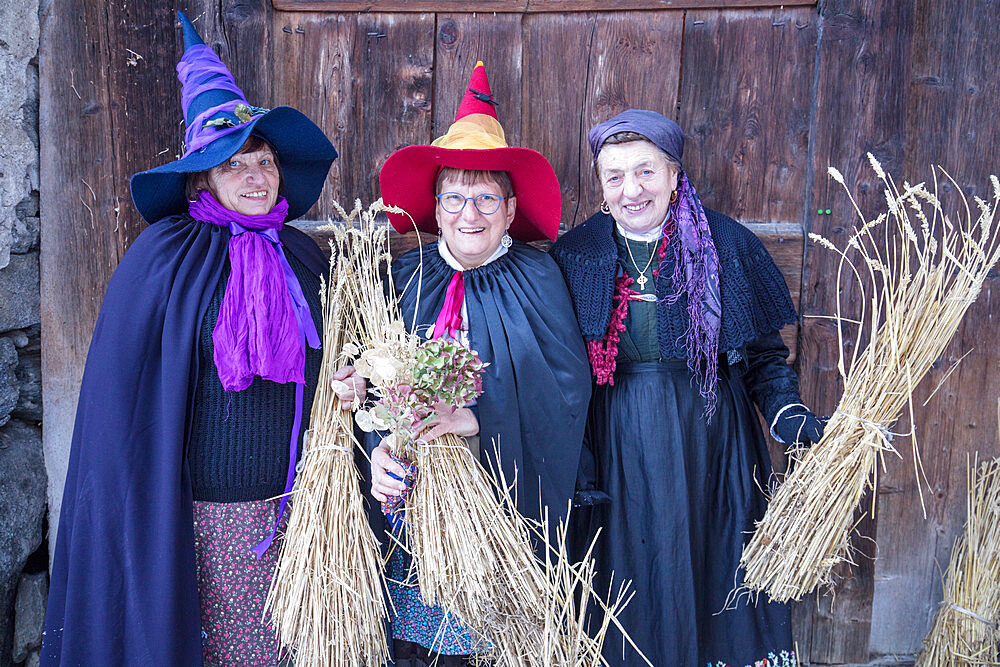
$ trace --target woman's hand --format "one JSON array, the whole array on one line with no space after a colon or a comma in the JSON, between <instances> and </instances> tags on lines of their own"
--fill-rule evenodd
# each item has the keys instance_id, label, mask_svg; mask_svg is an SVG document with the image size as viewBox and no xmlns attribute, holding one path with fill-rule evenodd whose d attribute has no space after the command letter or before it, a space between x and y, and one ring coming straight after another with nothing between
<instances>
[{"instance_id":1,"label":"woman's hand","mask_svg":"<svg viewBox=\"0 0 1000 667\"><path fill-rule=\"evenodd\" d=\"M364 400L367 394L367 385L364 378L356 373L353 365L347 365L338 369L332 376L331 385L341 402L341 408L349 411L356 400Z\"/></svg>"},{"instance_id":2,"label":"woman's hand","mask_svg":"<svg viewBox=\"0 0 1000 667\"><path fill-rule=\"evenodd\" d=\"M472 436L479 433L479 422L471 409L463 407L457 409L440 401L433 405L434 412L436 416L423 424L423 430L420 437L424 441L429 442L447 433L451 433L465 437Z\"/></svg>"},{"instance_id":3,"label":"woman's hand","mask_svg":"<svg viewBox=\"0 0 1000 667\"><path fill-rule=\"evenodd\" d=\"M371 476L372 482L371 495L381 502L385 502L390 495L398 495L406 489L406 484L402 481L405 477L405 471L389 454L388 444L383 440L377 448L371 454ZM391 476L396 475L398 479Z\"/></svg>"}]
</instances>

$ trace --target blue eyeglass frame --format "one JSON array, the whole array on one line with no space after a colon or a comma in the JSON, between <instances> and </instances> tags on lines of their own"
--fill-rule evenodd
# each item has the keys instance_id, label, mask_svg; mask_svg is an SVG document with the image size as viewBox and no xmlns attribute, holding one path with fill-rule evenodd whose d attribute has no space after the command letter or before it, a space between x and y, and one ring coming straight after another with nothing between
<instances>
[{"instance_id":1,"label":"blue eyeglass frame","mask_svg":"<svg viewBox=\"0 0 1000 667\"><path fill-rule=\"evenodd\" d=\"M435 197L447 213L458 214L462 212L469 200L472 200L476 209L483 215L490 215L498 211L501 203L507 198L501 195L497 195L493 193L481 193L473 197L467 197L456 192L446 192L435 195ZM462 205L458 210L452 211L445 208L441 198L450 195L463 198L464 200ZM480 198L488 196L498 198L497 207L491 211L484 211L480 206Z\"/></svg>"}]
</instances>

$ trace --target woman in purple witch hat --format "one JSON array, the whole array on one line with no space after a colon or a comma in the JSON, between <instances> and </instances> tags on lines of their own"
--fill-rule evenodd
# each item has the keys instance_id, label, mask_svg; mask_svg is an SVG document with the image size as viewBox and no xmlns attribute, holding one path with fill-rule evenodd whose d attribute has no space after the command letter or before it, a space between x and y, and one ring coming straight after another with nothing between
<instances>
[{"instance_id":1,"label":"woman in purple witch hat","mask_svg":"<svg viewBox=\"0 0 1000 667\"><path fill-rule=\"evenodd\" d=\"M178 70L187 130L183 158L132 177L134 205L149 224L126 253L110 282L92 340L81 389L55 553L41 662L46 665L275 665L281 660L273 630L264 621L264 602L277 556L274 540L283 516L316 386L321 356L319 278L328 264L314 241L284 223L304 214L316 202L336 152L321 130L298 111L285 106L269 110L249 105L226 67L180 13L186 45ZM362 388L351 381L341 398L349 400ZM348 380L353 370L345 367L336 376Z\"/></svg>"},{"instance_id":2,"label":"woman in purple witch hat","mask_svg":"<svg viewBox=\"0 0 1000 667\"><path fill-rule=\"evenodd\" d=\"M591 362L595 385L586 436L595 458L597 487L609 495L612 503L593 509L590 528L604 527L595 552L599 573L597 589L608 586L612 571L616 581L631 579L636 595L618 618L653 665L787 667L795 664L788 607L760 600L728 599L736 581L743 541L766 510L765 490L772 468L754 404L762 411L776 440L808 446L822 437L823 423L801 403L796 373L785 363L789 353L778 332L797 317L782 276L758 238L731 218L703 207L682 166L683 132L675 122L653 111L628 110L590 129L589 140L604 200L599 212L563 236L551 250L567 281ZM607 641L605 657L610 665L646 664L620 639Z\"/></svg>"}]
</instances>

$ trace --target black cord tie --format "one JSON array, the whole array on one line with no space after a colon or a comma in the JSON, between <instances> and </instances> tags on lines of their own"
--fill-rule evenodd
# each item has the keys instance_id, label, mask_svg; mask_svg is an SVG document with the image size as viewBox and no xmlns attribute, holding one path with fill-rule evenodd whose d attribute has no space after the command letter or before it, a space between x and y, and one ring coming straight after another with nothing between
<instances>
[{"instance_id":1,"label":"black cord tie","mask_svg":"<svg viewBox=\"0 0 1000 667\"><path fill-rule=\"evenodd\" d=\"M498 106L498 103L492 99L492 94L488 94L477 91L471 87L467 90L469 90L477 100L488 103L494 106Z\"/></svg>"}]
</instances>

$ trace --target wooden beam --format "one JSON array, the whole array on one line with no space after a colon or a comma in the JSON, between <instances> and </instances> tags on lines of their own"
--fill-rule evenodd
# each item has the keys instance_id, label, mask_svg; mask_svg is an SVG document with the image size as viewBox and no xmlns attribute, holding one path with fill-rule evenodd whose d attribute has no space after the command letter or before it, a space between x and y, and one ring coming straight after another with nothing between
<instances>
[{"instance_id":1,"label":"wooden beam","mask_svg":"<svg viewBox=\"0 0 1000 667\"><path fill-rule=\"evenodd\" d=\"M823 2L814 105L811 124L812 177L803 218L807 231L823 235L839 247L845 247L848 234L855 221L852 206L842 187L827 177L827 166L839 168L862 209L869 212L885 209L882 189L867 163L865 152L874 152L890 171L896 172L905 148L906 95L914 8L913 3L887 3L874 0L831 0ZM872 609L875 586L875 540L881 538L881 522L871 516L872 500L869 494L860 505L867 511L857 524L851 543L856 567L838 566L834 594L808 600L799 610L812 609L807 634L797 629L796 638L803 660L813 664L867 663L871 659ZM843 387L837 372L839 342L835 325L830 320L813 318L835 313L838 296L849 309L862 303L857 289L849 284L840 295L834 283L839 256L814 244L806 244L802 290L802 331L798 363L803 401L818 414L831 415ZM832 210L832 215L817 215L818 209Z\"/></svg>"},{"instance_id":2,"label":"wooden beam","mask_svg":"<svg viewBox=\"0 0 1000 667\"><path fill-rule=\"evenodd\" d=\"M685 0L454 0L273 0L274 9L282 11L334 12L439 12L462 13L524 13L649 10L746 8L762 7L815 6L817 0Z\"/></svg>"}]
</instances>

